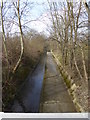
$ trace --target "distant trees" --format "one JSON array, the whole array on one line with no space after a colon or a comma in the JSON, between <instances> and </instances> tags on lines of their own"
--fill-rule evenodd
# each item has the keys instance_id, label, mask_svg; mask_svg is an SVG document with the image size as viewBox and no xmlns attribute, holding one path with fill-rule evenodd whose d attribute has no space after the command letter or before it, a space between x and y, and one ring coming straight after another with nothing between
<instances>
[{"instance_id":1,"label":"distant trees","mask_svg":"<svg viewBox=\"0 0 90 120\"><path fill-rule=\"evenodd\" d=\"M71 2L67 0L65 2L61 2L57 1L47 0L49 8L50 19L52 24L51 28L50 29L50 36L48 39L49 44L51 48L51 49L57 58L60 62L65 72L61 73L63 74L63 78L67 79L66 76L68 76L68 79L71 78L70 80L76 85L76 88L74 92L72 93L75 93L75 98L78 100L76 100L85 111L88 111L88 97L89 99L88 92L88 87L89 71L88 66L90 66L88 63L88 50L89 44L88 44L90 37L90 16L88 11L90 11L89 7L87 7L88 3L87 5L82 3L82 1L78 1L78 2L72 0ZM68 74L65 74L66 73Z\"/></svg>"},{"instance_id":2,"label":"distant trees","mask_svg":"<svg viewBox=\"0 0 90 120\"><path fill-rule=\"evenodd\" d=\"M83 40L81 39L82 35L83 27L87 30L88 19L87 14L81 1L79 2L69 2L66 0L66 2L65 3L61 2L55 2L48 0L47 0L49 7L49 9L51 17L53 31L50 38L53 40L58 42L59 50L61 55L59 56L62 56L62 60L61 60L63 67L67 66L68 64L69 69L73 70L73 66L75 66L76 69L79 76L81 80L84 80L84 82L88 80L88 78L86 66L85 57L86 55L84 51L85 51L84 42L87 39L85 35L86 34L88 33L83 34ZM78 53L81 56L80 59L81 60L84 74L84 77L81 71L78 63L79 61L78 57L77 59ZM84 17L86 19L83 19L83 15Z\"/></svg>"},{"instance_id":3,"label":"distant trees","mask_svg":"<svg viewBox=\"0 0 90 120\"><path fill-rule=\"evenodd\" d=\"M30 22L38 20L32 20L30 14L31 11L30 10L34 7L33 2L30 2L26 0L25 1L21 0L13 1L6 1L2 0L0 8L1 12L0 11L2 30L2 39L1 39L3 43L2 48L2 88L3 110L5 110L14 97L18 89L18 86L25 80L28 75L32 70L37 63L41 56L44 52L45 40L45 36L30 28L31 27L27 24ZM1 58L1 53L0 56Z\"/></svg>"},{"instance_id":4,"label":"distant trees","mask_svg":"<svg viewBox=\"0 0 90 120\"><path fill-rule=\"evenodd\" d=\"M14 74L19 66L22 59L22 58L24 51L24 42L23 38L24 34L23 33L24 29L28 28L27 27L26 25L28 25L26 24L32 21L30 20L25 19L25 18L24 16L27 16L29 11L29 9L31 9L33 5L34 4L30 2L29 4L27 1L25 1L23 2L19 0L14 2L12 1L13 2L9 2L1 0L1 22L2 26L3 40L3 45L5 53L7 65L8 73L8 80L10 76L9 75L10 73ZM9 40L9 35L11 35L11 31L13 30L14 32L13 27L13 26L17 26L17 31L15 31L20 37L20 43L21 49L20 56L17 57L17 61L15 65L14 63L15 66L13 66L13 70L10 66L10 56L8 52L8 48L9 50L7 43L8 45L7 40L8 38ZM24 23L23 21L23 25L22 22L22 18L23 19ZM11 11L11 15L10 13ZM24 21L24 19L26 20Z\"/></svg>"},{"instance_id":5,"label":"distant trees","mask_svg":"<svg viewBox=\"0 0 90 120\"><path fill-rule=\"evenodd\" d=\"M88 78L87 65L87 40L88 36L87 34L88 20L89 8L85 1L84 2L84 6L81 1L79 2L68 2L68 0L64 3L65 2L56 2L48 0L47 0L49 7L49 11L51 23L51 28L48 28L50 32L50 36L51 42L50 44L54 52L58 51L60 58L60 60L65 70L68 65L69 70L72 71L77 71L77 73L79 77L84 82L82 83L87 82ZM32 2L20 0L9 2L1 0L1 20L3 39L3 51L2 56L3 62L2 60L3 66L3 78L4 76L3 85L4 90L5 89L4 94L7 90L7 86L11 87L11 83L13 87L14 82L10 82L14 80L13 79L12 75L14 76L20 66L24 63L26 64L28 60L27 59L31 60L33 55L34 57L43 53L45 44L45 39L44 35L41 35L36 31L30 28L28 25L29 22L36 21L37 19L33 20L31 19L30 12L34 5L33 2ZM81 64L81 68L80 66L79 64Z\"/></svg>"},{"instance_id":6,"label":"distant trees","mask_svg":"<svg viewBox=\"0 0 90 120\"><path fill-rule=\"evenodd\" d=\"M3 39L3 43L5 52L6 58L8 68L9 70L9 65L8 54L6 42L5 32L4 25L4 21L3 8L3 0L1 0L1 21L2 29Z\"/></svg>"}]
</instances>

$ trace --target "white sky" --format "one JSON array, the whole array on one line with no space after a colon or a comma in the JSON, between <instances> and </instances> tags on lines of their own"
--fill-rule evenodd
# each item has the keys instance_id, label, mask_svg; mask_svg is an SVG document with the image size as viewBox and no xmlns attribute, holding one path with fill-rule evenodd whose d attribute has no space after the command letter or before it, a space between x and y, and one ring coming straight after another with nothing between
<instances>
[{"instance_id":1,"label":"white sky","mask_svg":"<svg viewBox=\"0 0 90 120\"><path fill-rule=\"evenodd\" d=\"M48 34L47 29L48 28L47 25L50 26L51 23L49 19L49 15L47 15L47 10L44 9L49 5L47 3L46 6L44 4L44 8L41 4L40 6L41 3L46 2L48 1L46 0L28 0L28 1L40 4L38 5L35 5L31 11L30 10L30 15L28 16L27 17L28 20L39 18L39 20L38 21L34 21L30 23L27 24L27 26L36 30L39 32L45 32L43 33ZM13 33L17 31L18 31L18 30L17 26L13 25L12 32ZM66 0L51 0L54 1L58 1L62 2ZM8 0L6 1L11 2L12 0ZM24 2L26 0L20 0ZM79 0L74 0L75 2ZM23 25L23 20L22 23ZM88 1L90 0L86 0ZM1 30L1 26L0 28ZM14 1L16 0L13 0Z\"/></svg>"}]
</instances>

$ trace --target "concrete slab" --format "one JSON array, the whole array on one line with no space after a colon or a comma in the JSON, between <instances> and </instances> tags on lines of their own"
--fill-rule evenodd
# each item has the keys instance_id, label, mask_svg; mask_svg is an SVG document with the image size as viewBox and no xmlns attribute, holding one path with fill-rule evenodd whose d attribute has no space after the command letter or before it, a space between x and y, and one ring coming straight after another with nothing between
<instances>
[{"instance_id":1,"label":"concrete slab","mask_svg":"<svg viewBox=\"0 0 90 120\"><path fill-rule=\"evenodd\" d=\"M67 113L76 112L76 110L72 100L67 90L67 88L62 77L56 64L53 58L51 53L48 53L47 56L47 62L46 64L47 68L44 81L43 83L43 87L41 96L40 111L42 113L65 113L65 112Z\"/></svg>"}]
</instances>

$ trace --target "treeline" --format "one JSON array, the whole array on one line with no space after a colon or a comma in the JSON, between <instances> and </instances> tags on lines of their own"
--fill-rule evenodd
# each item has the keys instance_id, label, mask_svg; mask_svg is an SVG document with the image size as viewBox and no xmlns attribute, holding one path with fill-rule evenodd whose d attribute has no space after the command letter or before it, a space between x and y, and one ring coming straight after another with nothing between
<instances>
[{"instance_id":1,"label":"treeline","mask_svg":"<svg viewBox=\"0 0 90 120\"><path fill-rule=\"evenodd\" d=\"M48 0L49 9L48 11L50 15L50 18L52 25L49 31L50 31L50 36L48 40L49 44L49 45L51 48L51 49L60 61L63 67L71 77L74 81L74 82L78 87L76 93L78 97L78 100L81 106L87 111L88 111L88 17L89 7L84 4L80 1L81 2L73 2L75 1L70 2L67 0L64 2L55 2Z\"/></svg>"},{"instance_id":2,"label":"treeline","mask_svg":"<svg viewBox=\"0 0 90 120\"><path fill-rule=\"evenodd\" d=\"M7 46L8 63L10 64L7 64L7 60L5 51L4 46L3 44L2 47L2 90L3 106L3 111L5 111L6 110L8 105L10 104L11 106L11 101L12 101L20 86L25 80L29 74L33 70L35 66L38 62L43 54L44 54L45 50L45 38L44 36L37 33L37 36L36 34L34 35L33 33L33 37L30 39L29 40L27 35L23 35L23 41L24 45L23 47L24 49L22 57L17 68L14 73L13 70L14 70L17 63L20 58L21 49L20 36L6 37L6 41L5 42Z\"/></svg>"},{"instance_id":3,"label":"treeline","mask_svg":"<svg viewBox=\"0 0 90 120\"><path fill-rule=\"evenodd\" d=\"M60 51L60 55L62 60L61 61L64 68L68 64L70 69L72 69L74 65L78 74L80 79L84 81L82 82L86 82L88 81L88 77L87 72L88 72L86 66L85 57L86 59L88 55L86 51L88 50L88 15L84 6L82 3L83 2L70 2L66 1L66 3L58 2L49 2L48 0L48 4L49 4L51 18L50 18L52 22L52 28L51 35L49 39L50 39L55 42L56 40L56 45L58 45L56 48L58 47L59 51ZM81 60L84 73L84 76L82 75L78 66L77 56L78 54L80 55L78 59L79 60Z\"/></svg>"},{"instance_id":4,"label":"treeline","mask_svg":"<svg viewBox=\"0 0 90 120\"><path fill-rule=\"evenodd\" d=\"M31 9L33 5L33 3L27 1L23 2L23 3L19 0L16 2L3 2L3 0L1 0L1 17L2 31L1 36L2 34L2 97L3 111L7 111L11 108L9 108L14 97L17 92L19 87L24 81L27 77L28 75L33 69L41 57L45 50L45 36L32 29L30 29L27 25L30 21L25 19L25 21L24 20L24 18L29 17L27 16L31 14L29 13L28 15L29 9ZM13 26L15 25L16 29L15 31L13 30ZM23 20L24 22L22 25L22 22ZM11 14L9 13L12 12ZM12 32L14 31L14 33Z\"/></svg>"},{"instance_id":5,"label":"treeline","mask_svg":"<svg viewBox=\"0 0 90 120\"><path fill-rule=\"evenodd\" d=\"M30 71L31 71L43 52L44 52L45 44L46 37L42 34L30 29L30 26L27 24L33 21L37 21L37 19L35 20L30 19L30 17L32 18L30 11L34 7L34 3L26 0L23 2L19 0L10 2L3 2L3 0L1 0L1 14L2 36L2 63L3 91L3 109L4 111L13 98L18 88L21 83L26 77ZM49 26L48 30L50 33L50 35L48 39L50 48L57 56L65 70L69 71L68 72L76 82L77 84L81 85L83 94L84 92L83 90L87 91L86 90L86 88L88 81L88 13L89 9L87 3L83 4L82 2L68 2L68 0L64 2L55 2L47 0L48 6L49 6L48 13L49 14L47 17L51 16L50 17L51 25L51 29ZM82 86L85 85L85 90ZM87 95L85 98L86 99Z\"/></svg>"}]
</instances>

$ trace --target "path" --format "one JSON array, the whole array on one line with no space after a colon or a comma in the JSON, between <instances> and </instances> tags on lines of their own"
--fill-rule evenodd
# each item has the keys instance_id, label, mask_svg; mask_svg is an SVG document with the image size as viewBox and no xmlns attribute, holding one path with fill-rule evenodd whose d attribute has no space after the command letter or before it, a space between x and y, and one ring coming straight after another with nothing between
<instances>
[{"instance_id":1,"label":"path","mask_svg":"<svg viewBox=\"0 0 90 120\"><path fill-rule=\"evenodd\" d=\"M75 107L67 90L67 88L62 77L61 76L58 68L50 52L49 54L48 52L47 57L47 63L46 67L47 67L46 73L43 85L42 93L41 97L40 110L41 113L59 113L68 112L66 113L72 112L76 112Z\"/></svg>"}]
</instances>

